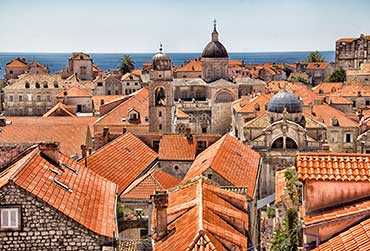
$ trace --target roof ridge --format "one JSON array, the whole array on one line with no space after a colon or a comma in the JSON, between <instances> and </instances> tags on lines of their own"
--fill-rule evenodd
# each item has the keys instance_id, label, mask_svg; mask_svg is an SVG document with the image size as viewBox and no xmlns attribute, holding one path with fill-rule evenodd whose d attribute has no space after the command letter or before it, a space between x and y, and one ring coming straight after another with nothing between
<instances>
[{"instance_id":1,"label":"roof ridge","mask_svg":"<svg viewBox=\"0 0 370 251\"><path fill-rule=\"evenodd\" d=\"M202 180L204 179L199 179L197 186L197 193L199 197L198 202L198 211L199 209L198 216L198 231L204 231L203 220L203 187Z\"/></svg>"},{"instance_id":2,"label":"roof ridge","mask_svg":"<svg viewBox=\"0 0 370 251\"><path fill-rule=\"evenodd\" d=\"M24 161L20 166L15 169L17 170L13 170L15 171L10 175L9 180L13 180L20 172L26 164L28 164L33 157L38 153L36 152L40 152L41 151L36 151L36 149L39 149L35 146L37 145L34 145L35 149L31 151L31 152L24 156L25 158L28 154L30 155L29 158ZM14 166L17 162L13 164ZM11 168L10 166L9 168Z\"/></svg>"}]
</instances>

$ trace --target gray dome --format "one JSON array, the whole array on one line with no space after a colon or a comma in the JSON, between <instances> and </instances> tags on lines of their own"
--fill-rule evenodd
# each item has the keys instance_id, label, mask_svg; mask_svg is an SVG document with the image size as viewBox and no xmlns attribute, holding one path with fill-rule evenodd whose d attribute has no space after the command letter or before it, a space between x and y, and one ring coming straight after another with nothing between
<instances>
[{"instance_id":1,"label":"gray dome","mask_svg":"<svg viewBox=\"0 0 370 251\"><path fill-rule=\"evenodd\" d=\"M218 41L210 41L204 49L202 53L202 57L209 58L228 58L228 54L224 46Z\"/></svg>"},{"instance_id":2,"label":"gray dome","mask_svg":"<svg viewBox=\"0 0 370 251\"><path fill-rule=\"evenodd\" d=\"M218 40L218 33L216 29L216 21L214 24L214 29L211 35L211 40L204 49L202 53L202 57L207 58L228 58L228 54L225 48Z\"/></svg>"},{"instance_id":3,"label":"gray dome","mask_svg":"<svg viewBox=\"0 0 370 251\"><path fill-rule=\"evenodd\" d=\"M268 112L279 113L283 113L284 109L285 108L286 108L288 113L298 113L302 112L302 108L301 101L294 95L284 90L284 91L278 93L271 98L267 106L267 108Z\"/></svg>"},{"instance_id":4,"label":"gray dome","mask_svg":"<svg viewBox=\"0 0 370 251\"><path fill-rule=\"evenodd\" d=\"M155 54L152 58L152 66L153 70L171 70L172 64L171 60L167 54L162 51L162 43L160 46L159 52Z\"/></svg>"}]
</instances>

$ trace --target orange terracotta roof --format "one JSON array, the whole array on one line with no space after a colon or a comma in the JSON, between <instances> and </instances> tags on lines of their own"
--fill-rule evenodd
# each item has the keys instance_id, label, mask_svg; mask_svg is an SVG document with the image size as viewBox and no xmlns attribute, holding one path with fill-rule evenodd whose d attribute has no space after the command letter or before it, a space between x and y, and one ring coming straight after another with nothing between
<instances>
[{"instance_id":1,"label":"orange terracotta roof","mask_svg":"<svg viewBox=\"0 0 370 251\"><path fill-rule=\"evenodd\" d=\"M369 200L361 202L342 207L327 211L312 215L306 216L304 216L304 224L305 226L309 226L313 224L315 224L336 220L340 220L344 217L354 216L355 215L362 214L366 214L366 213L370 215L370 200Z\"/></svg>"},{"instance_id":2,"label":"orange terracotta roof","mask_svg":"<svg viewBox=\"0 0 370 251\"><path fill-rule=\"evenodd\" d=\"M21 68L28 67L28 64L26 60L19 58L17 58L12 60L6 64L6 67L17 68Z\"/></svg>"},{"instance_id":3,"label":"orange terracotta roof","mask_svg":"<svg viewBox=\"0 0 370 251\"><path fill-rule=\"evenodd\" d=\"M320 92L323 94L335 93L343 87L343 83L341 82L323 82L316 86L311 89L317 94L320 94Z\"/></svg>"},{"instance_id":4,"label":"orange terracotta roof","mask_svg":"<svg viewBox=\"0 0 370 251\"><path fill-rule=\"evenodd\" d=\"M155 191L166 190L174 187L178 185L181 181L181 180L173 176L158 168L154 168L146 174L141 177L137 179L124 191L120 197L123 199L150 199L150 197Z\"/></svg>"},{"instance_id":5,"label":"orange terracotta roof","mask_svg":"<svg viewBox=\"0 0 370 251\"><path fill-rule=\"evenodd\" d=\"M92 125L95 121L97 117L6 117L6 121L11 121L11 125L7 125L3 127L0 133L0 142L5 143L33 143L43 141L53 141L60 142L61 152L69 156L77 154L79 157L81 152L80 146L86 143L87 138L93 134L93 129Z\"/></svg>"},{"instance_id":6,"label":"orange terracotta roof","mask_svg":"<svg viewBox=\"0 0 370 251\"><path fill-rule=\"evenodd\" d=\"M139 76L142 74L142 70L138 69L135 69L131 71L131 73Z\"/></svg>"},{"instance_id":7,"label":"orange terracotta roof","mask_svg":"<svg viewBox=\"0 0 370 251\"><path fill-rule=\"evenodd\" d=\"M198 180L169 193L168 211L168 234L163 238L154 242L154 250L159 251L186 250L208 250L223 251L235 249L238 250L247 250L247 241L246 232L248 228L248 216L245 210L246 204L246 197L223 190L213 185L202 179ZM155 217L153 217L154 221L153 227L155 225Z\"/></svg>"},{"instance_id":8,"label":"orange terracotta roof","mask_svg":"<svg viewBox=\"0 0 370 251\"><path fill-rule=\"evenodd\" d=\"M103 95L101 96L92 96L93 103L94 105L94 109L95 111L99 111L100 109L101 104L102 106L102 100L104 105L105 104L115 100L119 99L126 96L122 95Z\"/></svg>"},{"instance_id":9,"label":"orange terracotta roof","mask_svg":"<svg viewBox=\"0 0 370 251\"><path fill-rule=\"evenodd\" d=\"M318 70L318 69L322 70L327 68L330 64L330 62L308 62L310 63L305 62L302 64L307 64L306 69L311 70Z\"/></svg>"},{"instance_id":10,"label":"orange terracotta roof","mask_svg":"<svg viewBox=\"0 0 370 251\"><path fill-rule=\"evenodd\" d=\"M134 109L140 113L140 125L145 126L149 126L149 122L144 119L149 117L149 101L148 97L149 93L147 88L143 88L130 95L127 99L112 110L100 118L96 121L96 125L105 125L103 126L117 125L121 126L122 125L129 124L128 110ZM125 122L122 121L122 117L126 118Z\"/></svg>"},{"instance_id":11,"label":"orange terracotta roof","mask_svg":"<svg viewBox=\"0 0 370 251\"><path fill-rule=\"evenodd\" d=\"M335 237L320 245L312 251L334 251L339 250L343 251L370 250L370 219L367 219L353 227Z\"/></svg>"},{"instance_id":12,"label":"orange terracotta roof","mask_svg":"<svg viewBox=\"0 0 370 251\"><path fill-rule=\"evenodd\" d=\"M93 72L94 72L98 73L103 71L99 68L99 66L98 65L94 64L93 67Z\"/></svg>"},{"instance_id":13,"label":"orange terracotta roof","mask_svg":"<svg viewBox=\"0 0 370 251\"><path fill-rule=\"evenodd\" d=\"M163 135L160 141L159 150L159 159L162 160L178 160L191 161L195 159L196 151L196 144L193 140L189 141L186 137L187 136L179 135Z\"/></svg>"},{"instance_id":14,"label":"orange terracotta roof","mask_svg":"<svg viewBox=\"0 0 370 251\"><path fill-rule=\"evenodd\" d=\"M66 105L60 102L59 102L47 112L42 116L44 117L61 116L67 116L73 117L77 116L68 110Z\"/></svg>"},{"instance_id":15,"label":"orange terracotta roof","mask_svg":"<svg viewBox=\"0 0 370 251\"><path fill-rule=\"evenodd\" d=\"M200 154L197 157L188 171L183 181L186 182L200 175L210 168L234 186L241 187L247 187L247 195L252 198L255 192L257 175L259 167L260 156L259 154L230 135L226 134L220 139L205 150Z\"/></svg>"},{"instance_id":16,"label":"orange terracotta roof","mask_svg":"<svg viewBox=\"0 0 370 251\"><path fill-rule=\"evenodd\" d=\"M86 90L80 87L74 86L68 89L63 91L56 95L57 98L63 98L65 95L65 92L67 95L65 96L69 97L92 97L92 94Z\"/></svg>"},{"instance_id":17,"label":"orange terracotta roof","mask_svg":"<svg viewBox=\"0 0 370 251\"><path fill-rule=\"evenodd\" d=\"M327 152L320 153L314 152L312 153L298 153L296 157L296 164L298 177L302 180L322 180L357 181L370 181L370 154L361 154L339 153L325 153Z\"/></svg>"},{"instance_id":18,"label":"orange terracotta roof","mask_svg":"<svg viewBox=\"0 0 370 251\"><path fill-rule=\"evenodd\" d=\"M334 95L330 95L327 100L329 104L337 104L348 105L352 105L352 101L348 99L341 96Z\"/></svg>"},{"instance_id":19,"label":"orange terracotta roof","mask_svg":"<svg viewBox=\"0 0 370 251\"><path fill-rule=\"evenodd\" d=\"M113 237L116 230L115 221L115 211L116 185L101 177L81 166L75 161L60 153L59 163L65 163L77 171L76 173L72 171L60 164L59 167L65 171L61 171L42 156L38 146L35 149L12 166L5 170L6 174L0 178L1 187L11 181L28 192L32 194L60 212L76 221L90 230L102 236ZM69 191L52 180L56 179L68 186L71 190ZM50 171L50 169L57 170L59 175Z\"/></svg>"},{"instance_id":20,"label":"orange terracotta roof","mask_svg":"<svg viewBox=\"0 0 370 251\"><path fill-rule=\"evenodd\" d=\"M242 66L243 64L244 63L240 60L234 60L230 59L229 61L228 59L228 65L231 66Z\"/></svg>"},{"instance_id":21,"label":"orange terracotta roof","mask_svg":"<svg viewBox=\"0 0 370 251\"><path fill-rule=\"evenodd\" d=\"M69 59L86 60L91 60L90 56L88 54L81 52L73 52L72 55L73 56Z\"/></svg>"},{"instance_id":22,"label":"orange terracotta roof","mask_svg":"<svg viewBox=\"0 0 370 251\"><path fill-rule=\"evenodd\" d=\"M119 193L120 194L136 179L142 175L152 166L157 158L157 153L156 153L139 139L130 133L126 133L99 149L95 152L87 157L87 167L96 173L109 180L117 184ZM84 163L83 159L79 162Z\"/></svg>"},{"instance_id":23,"label":"orange terracotta roof","mask_svg":"<svg viewBox=\"0 0 370 251\"><path fill-rule=\"evenodd\" d=\"M344 86L343 87L339 92L338 90L338 95L340 95L344 97L355 97L359 96L359 94L364 97L370 97L370 87L368 86L366 86L360 83L355 83L351 84L348 84Z\"/></svg>"},{"instance_id":24,"label":"orange terracotta roof","mask_svg":"<svg viewBox=\"0 0 370 251\"><path fill-rule=\"evenodd\" d=\"M326 104L322 104L320 105L313 105L312 107L312 111L308 109L303 111L304 114L313 118L318 121L323 123L327 126L332 127L333 125L333 121L335 118L338 122L340 127L357 127L358 125L356 122L351 119L344 113Z\"/></svg>"},{"instance_id":25,"label":"orange terracotta roof","mask_svg":"<svg viewBox=\"0 0 370 251\"><path fill-rule=\"evenodd\" d=\"M49 73L49 68L47 66L43 65L40 63L36 61L32 61L29 65L31 67L41 68L44 72Z\"/></svg>"},{"instance_id":26,"label":"orange terracotta roof","mask_svg":"<svg viewBox=\"0 0 370 251\"><path fill-rule=\"evenodd\" d=\"M141 80L140 75L138 75L131 73L127 73L125 74L121 77L121 81L131 80L135 81L139 81Z\"/></svg>"},{"instance_id":27,"label":"orange terracotta roof","mask_svg":"<svg viewBox=\"0 0 370 251\"><path fill-rule=\"evenodd\" d=\"M201 61L198 59L194 60L192 60L186 63L182 66L178 67L175 68L174 71L179 72L187 72L198 71L200 72L202 70L201 65Z\"/></svg>"},{"instance_id":28,"label":"orange terracotta roof","mask_svg":"<svg viewBox=\"0 0 370 251\"><path fill-rule=\"evenodd\" d=\"M262 94L251 99L247 98L242 98L233 102L233 107L236 112L243 113L251 113L255 112L258 114L264 113L266 110L266 106L273 95L272 93L268 94ZM259 110L256 110L257 105L259 108Z\"/></svg>"}]
</instances>

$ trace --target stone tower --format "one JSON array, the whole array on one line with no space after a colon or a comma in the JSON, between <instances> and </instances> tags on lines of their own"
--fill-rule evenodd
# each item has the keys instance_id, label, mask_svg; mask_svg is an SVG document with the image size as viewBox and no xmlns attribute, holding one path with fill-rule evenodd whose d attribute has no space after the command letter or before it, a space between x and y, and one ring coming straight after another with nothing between
<instances>
[{"instance_id":1,"label":"stone tower","mask_svg":"<svg viewBox=\"0 0 370 251\"><path fill-rule=\"evenodd\" d=\"M219 42L218 37L218 33L216 29L216 21L214 21L214 28L212 33L211 40L204 49L202 53L201 61L202 69L202 78L207 82L211 82L215 81L219 79L223 79L228 80L228 55L227 51L223 45Z\"/></svg>"},{"instance_id":2,"label":"stone tower","mask_svg":"<svg viewBox=\"0 0 370 251\"><path fill-rule=\"evenodd\" d=\"M152 67L150 72L149 93L149 121L150 125L149 128L150 132L154 132L169 133L173 131L174 119L174 105L173 88L172 79L173 81L172 63L170 59L167 54L162 51L162 45L161 45L158 53L153 56Z\"/></svg>"}]
</instances>

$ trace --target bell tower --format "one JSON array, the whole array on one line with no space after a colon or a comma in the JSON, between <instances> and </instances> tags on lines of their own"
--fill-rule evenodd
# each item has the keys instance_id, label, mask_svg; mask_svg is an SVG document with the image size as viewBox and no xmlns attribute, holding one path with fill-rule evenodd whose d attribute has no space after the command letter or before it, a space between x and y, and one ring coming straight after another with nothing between
<instances>
[{"instance_id":1,"label":"bell tower","mask_svg":"<svg viewBox=\"0 0 370 251\"><path fill-rule=\"evenodd\" d=\"M165 52L164 54L161 43L160 47L159 52L153 56L152 64L152 68L150 72L149 93L149 131L154 132L169 133L173 131L174 123L174 102L173 85L172 83L173 79L172 64L171 60Z\"/></svg>"}]
</instances>

